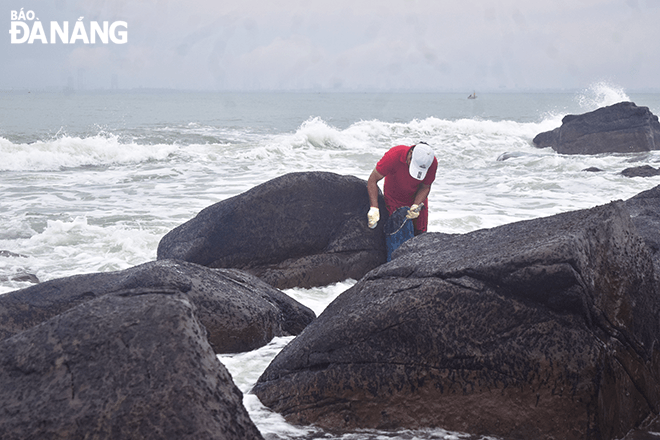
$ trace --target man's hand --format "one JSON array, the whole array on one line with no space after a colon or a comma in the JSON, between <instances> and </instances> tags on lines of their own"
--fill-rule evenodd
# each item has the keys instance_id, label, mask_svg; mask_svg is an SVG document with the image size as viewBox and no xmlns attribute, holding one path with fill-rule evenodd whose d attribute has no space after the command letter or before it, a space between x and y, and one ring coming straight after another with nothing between
<instances>
[{"instance_id":1,"label":"man's hand","mask_svg":"<svg viewBox=\"0 0 660 440\"><path fill-rule=\"evenodd\" d=\"M370 207L370 208L367 215L368 219L368 227L372 229L375 228L380 218L380 212L378 207Z\"/></svg>"},{"instance_id":2,"label":"man's hand","mask_svg":"<svg viewBox=\"0 0 660 440\"><path fill-rule=\"evenodd\" d=\"M406 216L406 218L410 219L414 219L418 217L423 206L423 204L421 205L413 204L410 208Z\"/></svg>"}]
</instances>

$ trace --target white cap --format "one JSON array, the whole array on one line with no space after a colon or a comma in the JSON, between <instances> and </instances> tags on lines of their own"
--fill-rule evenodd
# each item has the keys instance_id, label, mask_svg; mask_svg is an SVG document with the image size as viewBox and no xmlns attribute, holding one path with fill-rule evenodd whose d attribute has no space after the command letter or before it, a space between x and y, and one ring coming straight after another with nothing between
<instances>
[{"instance_id":1,"label":"white cap","mask_svg":"<svg viewBox=\"0 0 660 440\"><path fill-rule=\"evenodd\" d=\"M424 142L417 143L413 150L412 156L409 168L409 172L412 177L418 180L423 180L425 177L428 170L433 163L434 153L430 146Z\"/></svg>"}]
</instances>

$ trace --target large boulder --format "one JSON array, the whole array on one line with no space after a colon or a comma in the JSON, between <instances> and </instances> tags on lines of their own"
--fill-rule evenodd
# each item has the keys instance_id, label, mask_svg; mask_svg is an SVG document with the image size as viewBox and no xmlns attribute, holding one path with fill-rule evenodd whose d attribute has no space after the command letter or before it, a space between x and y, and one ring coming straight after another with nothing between
<instances>
[{"instance_id":1,"label":"large boulder","mask_svg":"<svg viewBox=\"0 0 660 440\"><path fill-rule=\"evenodd\" d=\"M207 342L204 329L196 318L195 307L184 294L143 288L140 292L130 291L118 292L87 302L26 331L0 342L0 431L2 440L46 439L86 439L107 440L140 439L241 440L262 438L242 404L242 394Z\"/></svg>"},{"instance_id":2,"label":"large boulder","mask_svg":"<svg viewBox=\"0 0 660 440\"><path fill-rule=\"evenodd\" d=\"M324 172L303 172L288 174L259 185L244 193L205 208L194 218L166 234L158 245L158 259L177 259L217 268L235 268L250 272L277 288L310 287L325 285L350 278L359 279L370 270L387 261L382 225L388 217L383 199L380 195L381 221L373 231L367 227L366 215L369 209L369 201L365 181L352 176L345 176Z\"/></svg>"},{"instance_id":3,"label":"large boulder","mask_svg":"<svg viewBox=\"0 0 660 440\"><path fill-rule=\"evenodd\" d=\"M441 427L445 429L513 439L617 439L660 409L659 298L653 287L653 263L622 201L595 208L520 222L461 235L426 233L405 243L395 252L393 261L375 269L339 297L274 359L253 390L262 402L294 423L313 424L337 430Z\"/></svg>"},{"instance_id":4,"label":"large boulder","mask_svg":"<svg viewBox=\"0 0 660 440\"><path fill-rule=\"evenodd\" d=\"M541 148L551 147L560 154L586 154L643 152L660 149L660 123L657 116L653 115L647 107L639 107L631 102L622 102L606 107L600 108L594 111L580 115L568 115L563 118L561 126L551 131L538 134L533 140L535 146Z\"/></svg>"},{"instance_id":5,"label":"large boulder","mask_svg":"<svg viewBox=\"0 0 660 440\"><path fill-rule=\"evenodd\" d=\"M49 281L0 296L0 340L21 332L87 301L119 290L156 288L183 292L195 306L198 317L208 332L208 339L216 353L227 353L249 351L267 344L275 336L297 335L316 317L313 311L254 276L234 269L213 269L187 262L162 260L147 263L121 271L78 275Z\"/></svg>"}]
</instances>

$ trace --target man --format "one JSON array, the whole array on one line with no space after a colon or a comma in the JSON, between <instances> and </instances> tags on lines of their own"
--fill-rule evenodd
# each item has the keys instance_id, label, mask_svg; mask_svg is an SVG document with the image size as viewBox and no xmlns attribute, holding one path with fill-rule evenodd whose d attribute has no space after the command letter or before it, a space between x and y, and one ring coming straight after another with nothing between
<instances>
[{"instance_id":1,"label":"man","mask_svg":"<svg viewBox=\"0 0 660 440\"><path fill-rule=\"evenodd\" d=\"M380 218L378 206L378 188L377 183L384 178L384 197L388 211L391 214L397 209L403 206L409 206L408 218L413 219L414 230L415 236L427 231L428 217L428 195L437 172L437 160L431 147L423 141L413 146L398 145L392 148L382 157L368 179L367 186L371 206L368 215L368 224L369 228L375 228Z\"/></svg>"}]
</instances>

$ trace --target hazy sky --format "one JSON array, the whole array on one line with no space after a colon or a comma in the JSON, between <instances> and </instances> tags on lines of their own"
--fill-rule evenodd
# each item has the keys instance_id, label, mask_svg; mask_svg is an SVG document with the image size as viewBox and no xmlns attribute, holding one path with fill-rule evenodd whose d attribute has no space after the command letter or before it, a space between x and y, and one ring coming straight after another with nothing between
<instances>
[{"instance_id":1,"label":"hazy sky","mask_svg":"<svg viewBox=\"0 0 660 440\"><path fill-rule=\"evenodd\" d=\"M135 88L140 87L223 90L425 90L450 91L538 89L580 89L602 80L627 90L660 89L660 0L280 0L48 0L30 1L0 0L4 36L0 48L0 89L21 88ZM67 22L69 39L78 20L88 34L92 22L126 22L127 43L85 43L79 30L74 44L63 44L60 37L52 44L50 27L53 20L63 28ZM11 44L12 13L34 11L33 20L25 19L34 43ZM43 35L33 33L37 20L44 29Z\"/></svg>"}]
</instances>

